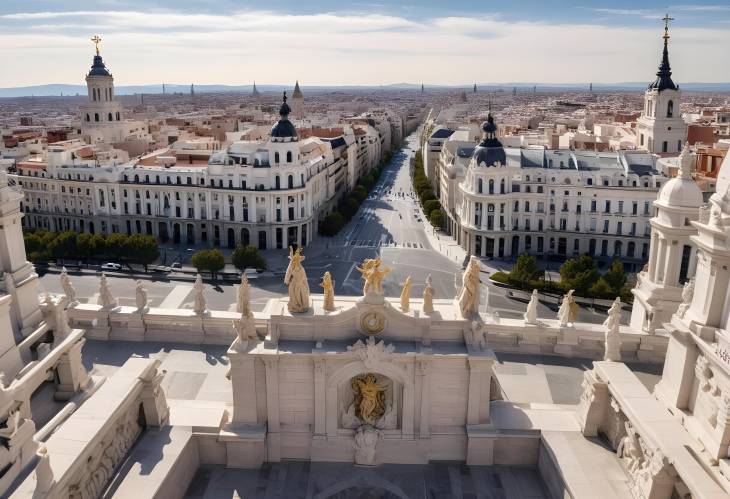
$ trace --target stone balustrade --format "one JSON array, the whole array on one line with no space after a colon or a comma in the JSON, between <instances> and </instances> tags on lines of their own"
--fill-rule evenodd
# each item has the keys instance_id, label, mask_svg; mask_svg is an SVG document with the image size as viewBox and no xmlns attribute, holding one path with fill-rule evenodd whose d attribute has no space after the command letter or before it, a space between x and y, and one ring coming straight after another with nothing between
<instances>
[{"instance_id":1,"label":"stone balustrade","mask_svg":"<svg viewBox=\"0 0 730 499\"><path fill-rule=\"evenodd\" d=\"M160 428L167 423L169 411L164 393L160 386L164 373L157 372L161 361L154 359L131 358L102 386L96 394L82 405L45 443L45 460L41 457L34 473L28 476L12 494L18 497L49 498L72 498L77 499L99 497L134 443L147 427Z\"/></svg>"},{"instance_id":2,"label":"stone balustrade","mask_svg":"<svg viewBox=\"0 0 730 499\"><path fill-rule=\"evenodd\" d=\"M709 499L727 498L730 491L730 483L720 473L719 468L703 455L703 445L689 435L678 418L670 413L646 388L636 376L623 363L611 362L595 362L593 370L584 372L583 392L578 411L578 417L583 435L587 437L602 436L621 460L627 473L632 494L637 499L669 499L673 497L687 497Z\"/></svg>"}]
</instances>

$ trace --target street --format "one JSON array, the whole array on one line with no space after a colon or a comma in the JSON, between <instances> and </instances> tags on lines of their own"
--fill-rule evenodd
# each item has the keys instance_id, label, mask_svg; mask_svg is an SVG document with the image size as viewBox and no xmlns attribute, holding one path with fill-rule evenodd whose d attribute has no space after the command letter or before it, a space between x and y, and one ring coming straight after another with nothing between
<instances>
[{"instance_id":1,"label":"street","mask_svg":"<svg viewBox=\"0 0 730 499\"><path fill-rule=\"evenodd\" d=\"M433 249L425 231L432 231L429 222L418 216L417 199L412 189L409 167L411 158L418 147L419 130L406 138L404 145L384 168L380 178L357 213L335 238L316 238L304 251L306 259L303 264L306 269L311 293L321 293L320 280L325 271L332 273L336 295L362 295L362 280L356 267L366 258L381 256L384 265L393 269L382 284L386 296L397 297L406 278L411 275L413 282L411 296L421 297L427 276L432 277L435 298L453 298L461 279L461 264ZM110 288L121 305L134 305L136 279L143 279L147 288L151 306L192 307L192 281L190 276L138 274L109 274ZM262 311L267 299L288 293L282 279L286 261L286 250L270 250L265 253L273 272L252 280L252 309ZM501 317L520 318L527 304L507 297L504 290L489 284L486 272L483 279L488 310L498 312ZM235 300L235 283L228 281L206 282L206 298L209 309L230 310ZM80 300L95 302L98 296L98 273L86 271L82 273L69 272ZM61 293L58 272L49 272L41 277L41 292ZM604 322L605 310L581 309L579 320L585 322ZM542 317L554 317L557 308L540 304L538 314ZM182 253L188 251L183 246L176 250Z\"/></svg>"}]
</instances>

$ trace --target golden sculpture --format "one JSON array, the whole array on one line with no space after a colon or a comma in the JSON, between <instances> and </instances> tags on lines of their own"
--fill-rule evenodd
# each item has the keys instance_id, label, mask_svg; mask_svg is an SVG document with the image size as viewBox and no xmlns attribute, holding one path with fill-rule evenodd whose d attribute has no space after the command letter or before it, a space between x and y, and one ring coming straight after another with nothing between
<instances>
[{"instance_id":1,"label":"golden sculpture","mask_svg":"<svg viewBox=\"0 0 730 499\"><path fill-rule=\"evenodd\" d=\"M384 387L378 384L375 374L369 373L362 377L352 380L352 388L355 393L355 399L354 403L356 416L365 423L373 425L382 417L385 412L385 402Z\"/></svg>"},{"instance_id":2,"label":"golden sculpture","mask_svg":"<svg viewBox=\"0 0 730 499\"><path fill-rule=\"evenodd\" d=\"M426 314L430 314L434 312L433 301L433 295L432 278L430 274L427 279L423 294L423 310Z\"/></svg>"},{"instance_id":3,"label":"golden sculpture","mask_svg":"<svg viewBox=\"0 0 730 499\"><path fill-rule=\"evenodd\" d=\"M393 270L388 267L380 268L381 262L381 258L379 257L375 259L365 259L361 267L355 267L362 275L363 279L365 279L363 290L364 295L368 295L370 292L377 293L382 293L382 281L388 273L389 273Z\"/></svg>"},{"instance_id":4,"label":"golden sculpture","mask_svg":"<svg viewBox=\"0 0 730 499\"><path fill-rule=\"evenodd\" d=\"M410 292L412 284L411 280L411 276L408 276L403 286L402 291L400 298L400 303L401 311L405 313L409 311Z\"/></svg>"},{"instance_id":5,"label":"golden sculpture","mask_svg":"<svg viewBox=\"0 0 730 499\"><path fill-rule=\"evenodd\" d=\"M335 309L334 302L334 284L331 275L328 270L324 275L322 281L320 285L324 290L324 302L323 306L324 310L328 311L332 311Z\"/></svg>"},{"instance_id":6,"label":"golden sculpture","mask_svg":"<svg viewBox=\"0 0 730 499\"><path fill-rule=\"evenodd\" d=\"M306 273L301 262L306 258L302 255L300 247L295 252L290 246L289 258L290 262L285 274L284 284L288 286L289 295L288 310L293 313L297 313L306 312L309 308L309 288Z\"/></svg>"},{"instance_id":7,"label":"golden sculpture","mask_svg":"<svg viewBox=\"0 0 730 499\"><path fill-rule=\"evenodd\" d=\"M97 35L96 35L90 39L95 45L96 51L96 55L99 56L99 43L101 42L101 38Z\"/></svg>"}]
</instances>

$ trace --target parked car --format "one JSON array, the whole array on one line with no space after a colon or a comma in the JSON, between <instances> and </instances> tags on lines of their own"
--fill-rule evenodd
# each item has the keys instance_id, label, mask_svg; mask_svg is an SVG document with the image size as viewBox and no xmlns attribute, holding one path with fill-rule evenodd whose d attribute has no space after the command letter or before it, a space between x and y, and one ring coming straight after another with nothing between
<instances>
[{"instance_id":1,"label":"parked car","mask_svg":"<svg viewBox=\"0 0 730 499\"><path fill-rule=\"evenodd\" d=\"M153 272L166 273L171 272L172 268L168 266L160 265L153 267Z\"/></svg>"},{"instance_id":2,"label":"parked car","mask_svg":"<svg viewBox=\"0 0 730 499\"><path fill-rule=\"evenodd\" d=\"M121 271L122 269L122 265L117 263L105 263L100 266L102 271Z\"/></svg>"},{"instance_id":3,"label":"parked car","mask_svg":"<svg viewBox=\"0 0 730 499\"><path fill-rule=\"evenodd\" d=\"M171 270L182 270L182 264L179 262L175 262L170 265Z\"/></svg>"},{"instance_id":4,"label":"parked car","mask_svg":"<svg viewBox=\"0 0 730 499\"><path fill-rule=\"evenodd\" d=\"M254 279L258 277L258 273L256 269L248 268L244 272L247 279Z\"/></svg>"}]
</instances>

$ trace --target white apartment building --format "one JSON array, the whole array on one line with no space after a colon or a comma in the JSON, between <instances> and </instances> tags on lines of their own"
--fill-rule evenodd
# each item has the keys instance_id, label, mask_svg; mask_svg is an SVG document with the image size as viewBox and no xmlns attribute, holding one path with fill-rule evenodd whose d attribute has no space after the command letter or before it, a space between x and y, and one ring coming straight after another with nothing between
<instances>
[{"instance_id":1,"label":"white apartment building","mask_svg":"<svg viewBox=\"0 0 730 499\"><path fill-rule=\"evenodd\" d=\"M9 181L22 187L25 195L22 205L24 227L108 234L113 233L146 234L179 244L204 244L232 247L239 243L256 245L260 248L284 248L293 244L304 246L315 236L318 222L348 188L349 161L362 159L364 163L353 168L355 174L367 171L382 159L382 139L373 127L358 128L349 143L311 137L300 140L295 127L288 117L291 111L285 95L279 111L280 117L264 140L237 140L221 150L215 151L220 145L211 140L183 141L178 145L178 158L163 150L131 160L125 151L112 148L106 140L70 140L49 145L44 160L19 162ZM113 105L106 98L114 95L111 76L95 74L101 70L93 68L87 81L90 98L89 107ZM176 160L188 154L190 164L178 164ZM115 129L116 123L106 123L103 129ZM196 151L209 158L207 162L198 159ZM100 127L92 116L90 128ZM103 64L97 54L94 65ZM117 122L115 110L111 117Z\"/></svg>"},{"instance_id":2,"label":"white apartment building","mask_svg":"<svg viewBox=\"0 0 730 499\"><path fill-rule=\"evenodd\" d=\"M620 258L632 269L648 258L651 227L649 221L653 214L652 204L661 185L668 180L655 170L655 157L646 152L623 151L600 153L583 151L506 148L496 139L496 126L491 117L483 124L484 138L479 145L469 147L468 142L455 143L453 147L444 146L441 155L441 202L447 214L447 229L470 254L490 258L515 258L523 252L546 258L564 259L586 253L596 257L609 259Z\"/></svg>"}]
</instances>

